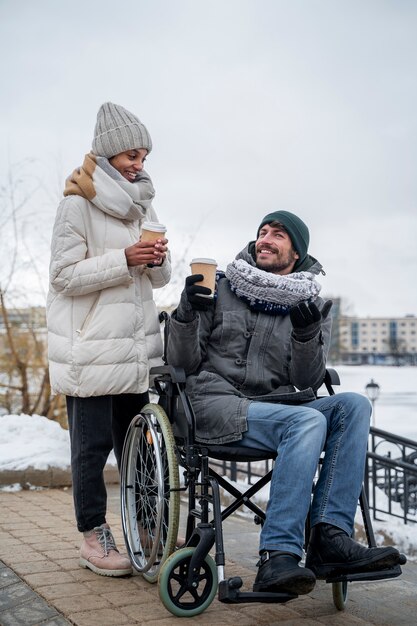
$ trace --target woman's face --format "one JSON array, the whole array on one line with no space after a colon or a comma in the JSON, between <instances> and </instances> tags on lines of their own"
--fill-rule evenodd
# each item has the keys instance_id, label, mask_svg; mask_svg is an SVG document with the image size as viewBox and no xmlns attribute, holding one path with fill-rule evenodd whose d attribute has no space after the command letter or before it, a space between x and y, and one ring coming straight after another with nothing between
<instances>
[{"instance_id":1,"label":"woman's face","mask_svg":"<svg viewBox=\"0 0 417 626\"><path fill-rule=\"evenodd\" d=\"M125 178L130 182L134 182L135 179L138 172L142 171L147 154L147 149L133 149L117 154L109 159L110 164Z\"/></svg>"}]
</instances>

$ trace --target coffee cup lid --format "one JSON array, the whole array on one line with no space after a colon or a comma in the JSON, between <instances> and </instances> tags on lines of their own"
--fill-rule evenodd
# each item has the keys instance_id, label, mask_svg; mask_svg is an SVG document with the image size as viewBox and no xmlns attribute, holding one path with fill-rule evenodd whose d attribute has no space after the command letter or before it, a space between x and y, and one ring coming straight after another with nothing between
<instances>
[{"instance_id":1,"label":"coffee cup lid","mask_svg":"<svg viewBox=\"0 0 417 626\"><path fill-rule=\"evenodd\" d=\"M152 231L161 232L165 232L166 230L166 226L160 223L154 222L143 222L142 227L142 229Z\"/></svg>"},{"instance_id":2,"label":"coffee cup lid","mask_svg":"<svg viewBox=\"0 0 417 626\"><path fill-rule=\"evenodd\" d=\"M209 258L193 258L189 265L199 263L213 265L217 265L217 261L215 259Z\"/></svg>"}]
</instances>

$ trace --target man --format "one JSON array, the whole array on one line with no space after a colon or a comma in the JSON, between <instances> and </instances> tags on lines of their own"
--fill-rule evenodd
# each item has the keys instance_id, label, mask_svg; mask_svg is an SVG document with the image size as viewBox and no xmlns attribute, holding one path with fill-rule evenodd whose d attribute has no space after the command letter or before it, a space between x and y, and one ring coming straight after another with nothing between
<instances>
[{"instance_id":1,"label":"man","mask_svg":"<svg viewBox=\"0 0 417 626\"><path fill-rule=\"evenodd\" d=\"M210 290L197 284L202 275L189 276L179 304L172 316L168 346L168 360L170 364L184 367L187 375L187 390L197 417L197 439L202 442L217 443L277 451L265 521L260 536L260 557L254 590L306 594L313 589L316 579L340 573L364 572L391 567L399 562L400 554L394 547L367 548L350 539L363 478L371 410L368 400L359 394L343 393L317 399L316 394L324 379L331 327L331 301L324 302L318 295L321 288L315 277L323 269L318 261L308 254L309 232L303 221L288 211L276 211L263 218L256 236L219 277L215 297L210 300ZM311 499L311 490L320 455L324 449L325 456L313 497L311 512L311 533L305 567L298 565L303 555L304 526Z\"/></svg>"}]
</instances>

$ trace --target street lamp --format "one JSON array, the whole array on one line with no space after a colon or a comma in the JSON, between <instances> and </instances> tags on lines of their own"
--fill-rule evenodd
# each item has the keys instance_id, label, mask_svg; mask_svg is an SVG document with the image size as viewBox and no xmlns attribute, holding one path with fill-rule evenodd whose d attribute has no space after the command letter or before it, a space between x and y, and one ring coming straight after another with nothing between
<instances>
[{"instance_id":1,"label":"street lamp","mask_svg":"<svg viewBox=\"0 0 417 626\"><path fill-rule=\"evenodd\" d=\"M372 407L372 418L373 426L375 426L375 409L374 405L379 396L380 390L380 386L372 379L365 387L366 394L371 403Z\"/></svg>"}]
</instances>

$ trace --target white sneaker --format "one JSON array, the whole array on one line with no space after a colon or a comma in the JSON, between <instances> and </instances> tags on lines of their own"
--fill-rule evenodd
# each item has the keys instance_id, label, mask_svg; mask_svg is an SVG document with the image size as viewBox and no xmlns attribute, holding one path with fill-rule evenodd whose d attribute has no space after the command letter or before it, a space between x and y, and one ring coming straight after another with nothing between
<instances>
[{"instance_id":1,"label":"white sneaker","mask_svg":"<svg viewBox=\"0 0 417 626\"><path fill-rule=\"evenodd\" d=\"M132 567L128 558L120 554L116 546L115 541L108 524L103 524L84 534L84 539L81 545L79 562L82 567L90 569L96 573L101 575L117 577L118 576L124 576L132 574Z\"/></svg>"}]
</instances>

